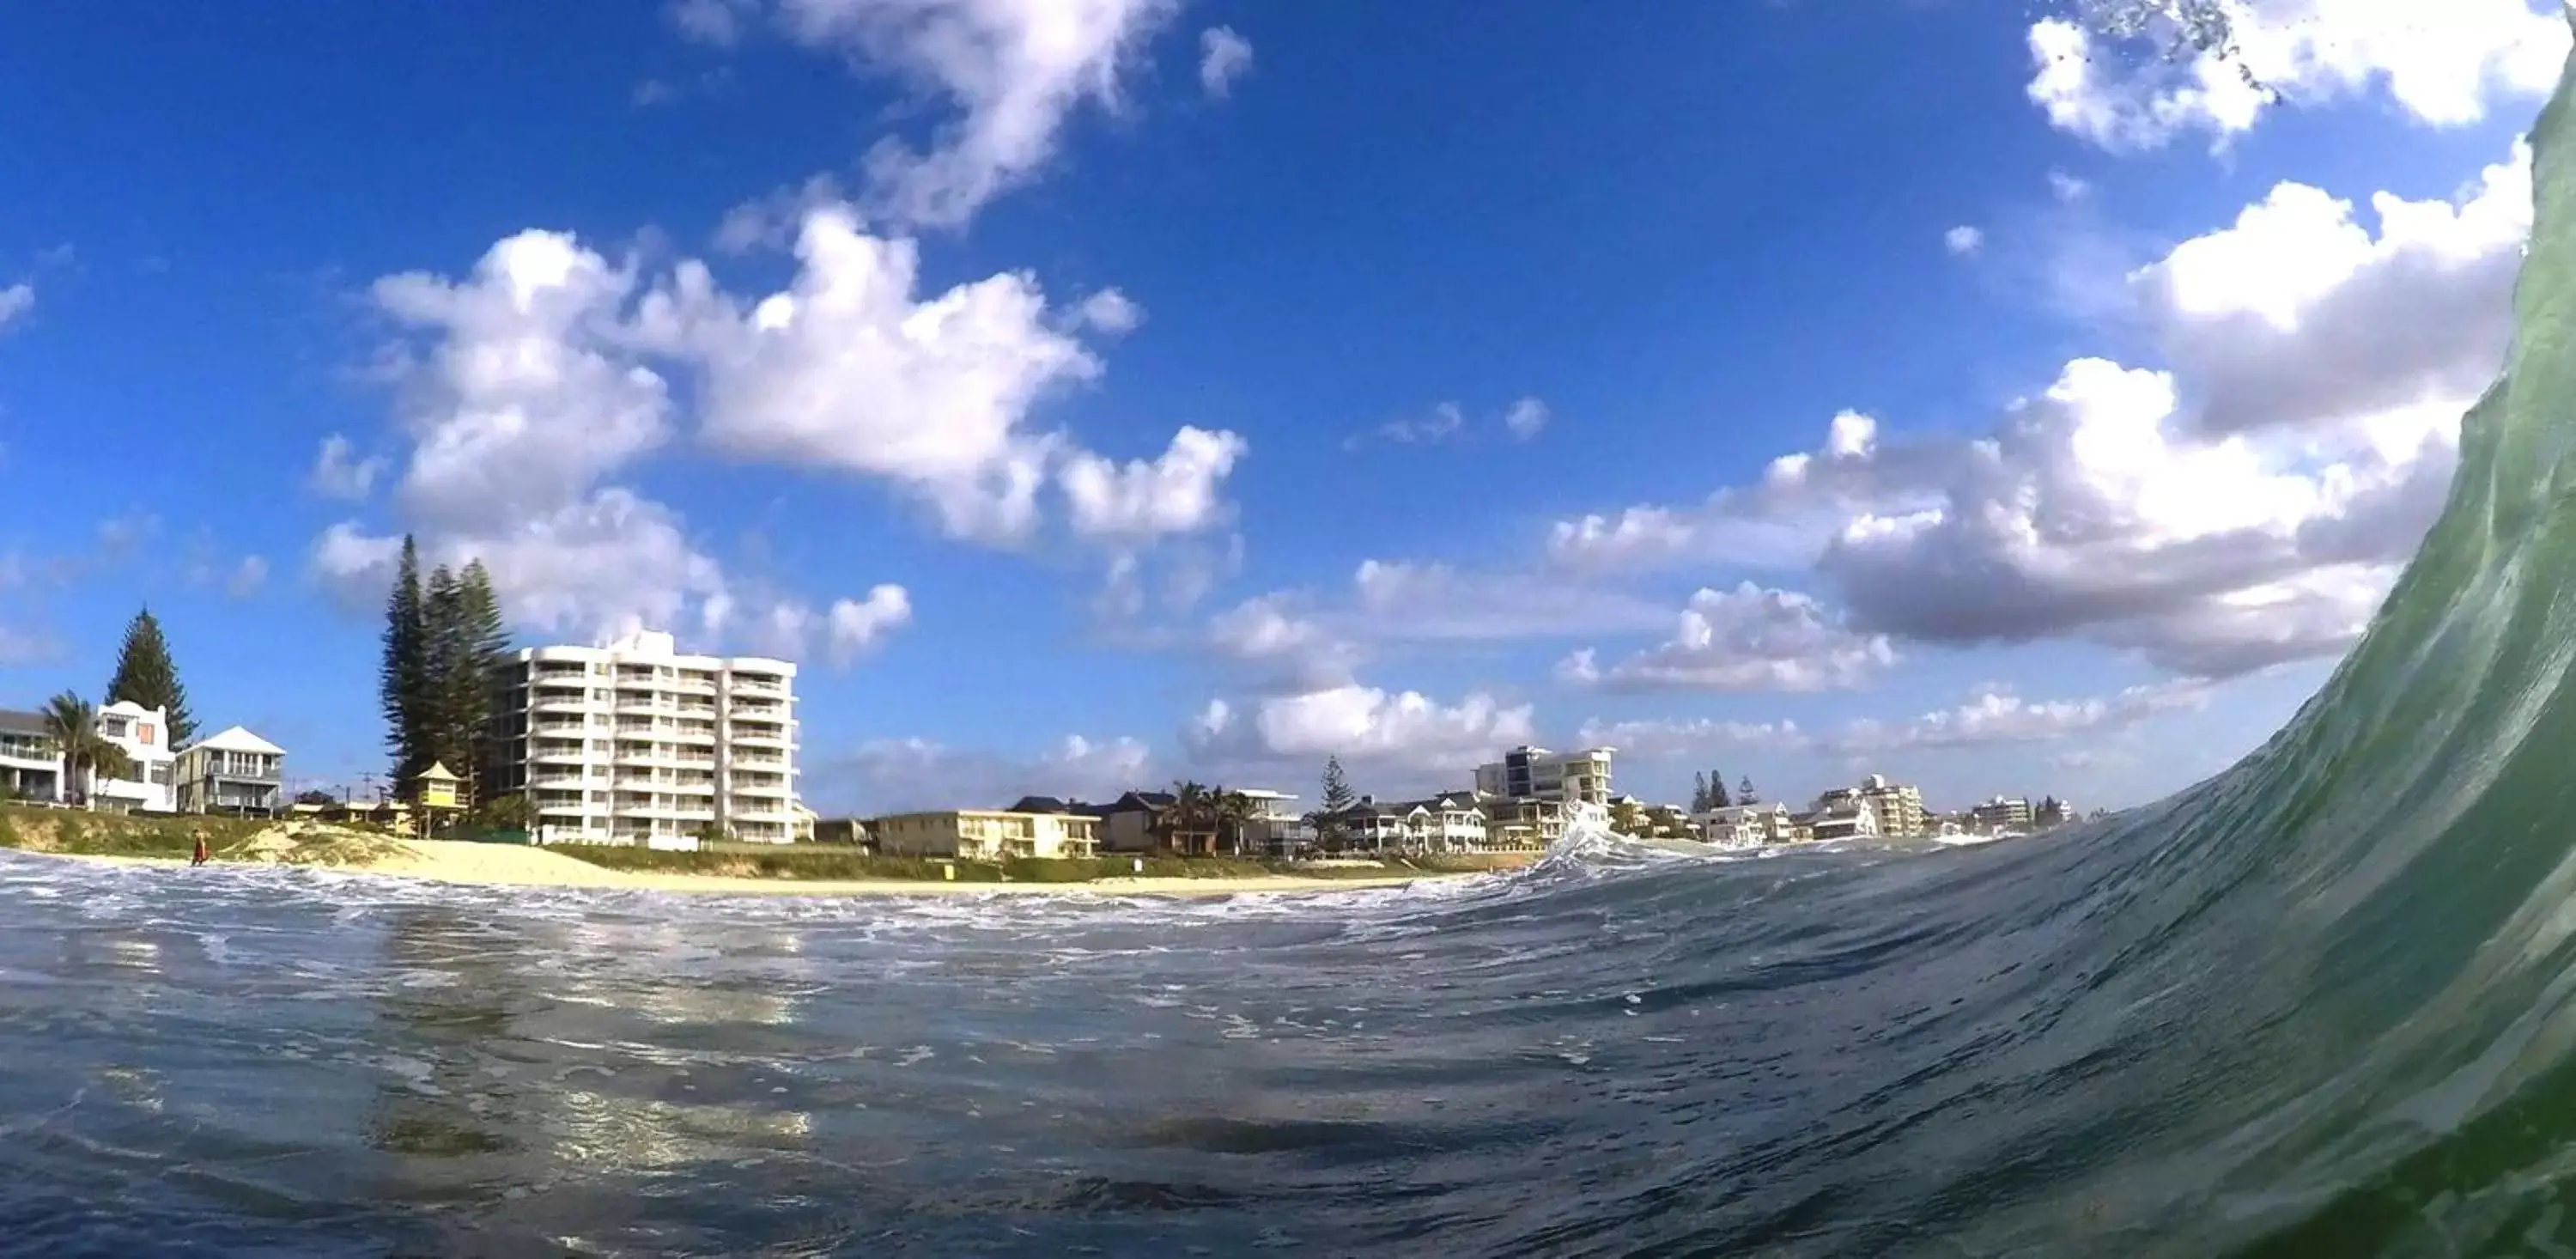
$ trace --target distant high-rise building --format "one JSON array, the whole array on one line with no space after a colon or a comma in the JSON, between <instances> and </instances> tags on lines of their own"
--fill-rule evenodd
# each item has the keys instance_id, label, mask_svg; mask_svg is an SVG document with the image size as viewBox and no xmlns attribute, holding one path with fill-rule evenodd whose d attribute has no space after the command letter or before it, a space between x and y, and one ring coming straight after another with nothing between
<instances>
[{"instance_id":1,"label":"distant high-rise building","mask_svg":"<svg viewBox=\"0 0 2576 1259\"><path fill-rule=\"evenodd\" d=\"M1599 748L1558 755L1543 748L1523 746L1506 753L1502 761L1478 767L1474 780L1478 793L1512 799L1532 799L1599 806L1605 813L1611 799L1611 749Z\"/></svg>"},{"instance_id":2,"label":"distant high-rise building","mask_svg":"<svg viewBox=\"0 0 2576 1259\"><path fill-rule=\"evenodd\" d=\"M776 659L679 654L668 633L640 632L599 647L555 646L522 649L502 668L497 791L525 791L541 840L644 843L720 830L740 840L782 843L791 842L796 824L798 725L795 715L795 664Z\"/></svg>"},{"instance_id":3,"label":"distant high-rise building","mask_svg":"<svg viewBox=\"0 0 2576 1259\"><path fill-rule=\"evenodd\" d=\"M1979 830L1989 833L2004 832L2027 832L2032 828L2033 812L2030 802L2025 798L2008 798L1999 796L1975 807L1971 812L1974 821Z\"/></svg>"}]
</instances>

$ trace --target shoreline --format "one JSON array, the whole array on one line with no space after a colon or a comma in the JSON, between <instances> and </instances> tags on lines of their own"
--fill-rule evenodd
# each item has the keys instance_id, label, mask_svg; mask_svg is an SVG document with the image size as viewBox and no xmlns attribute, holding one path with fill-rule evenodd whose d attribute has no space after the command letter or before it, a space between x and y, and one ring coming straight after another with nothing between
<instances>
[{"instance_id":1,"label":"shoreline","mask_svg":"<svg viewBox=\"0 0 2576 1259\"><path fill-rule=\"evenodd\" d=\"M624 871L539 849L439 840L404 840L401 854L347 864L215 858L210 864L235 867L292 866L326 872L416 879L465 886L562 888L767 896L856 897L892 896L1035 895L1193 899L1241 895L1308 894L1397 888L1420 882L1483 877L1486 872L1418 872L1380 876L1302 877L1291 875L1192 877L1114 877L1068 882L986 882L892 879L833 880ZM31 849L10 849L31 856L118 866L167 866L183 872L191 869L185 858L68 853Z\"/></svg>"}]
</instances>

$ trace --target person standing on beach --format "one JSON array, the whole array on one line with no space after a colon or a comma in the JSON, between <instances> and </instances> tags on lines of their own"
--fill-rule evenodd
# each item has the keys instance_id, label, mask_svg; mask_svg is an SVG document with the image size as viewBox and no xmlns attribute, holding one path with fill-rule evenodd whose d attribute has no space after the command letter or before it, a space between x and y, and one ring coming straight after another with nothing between
<instances>
[{"instance_id":1,"label":"person standing on beach","mask_svg":"<svg viewBox=\"0 0 2576 1259\"><path fill-rule=\"evenodd\" d=\"M203 832L199 831L195 836L191 863L192 867L202 866L208 862L209 856L208 846Z\"/></svg>"}]
</instances>

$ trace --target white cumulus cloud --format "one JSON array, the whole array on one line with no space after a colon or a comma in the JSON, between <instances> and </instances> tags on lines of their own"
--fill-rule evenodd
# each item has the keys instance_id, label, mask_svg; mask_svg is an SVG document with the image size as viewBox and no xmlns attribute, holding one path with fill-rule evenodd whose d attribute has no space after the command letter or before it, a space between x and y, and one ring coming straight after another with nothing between
<instances>
[{"instance_id":1,"label":"white cumulus cloud","mask_svg":"<svg viewBox=\"0 0 2576 1259\"><path fill-rule=\"evenodd\" d=\"M1895 662L1895 651L1884 636L1855 633L1808 594L1760 587L1748 582L1730 591L1703 589L1690 598L1671 639L1602 668L1595 649L1578 650L1560 663L1557 674L1567 684L1618 691L1796 692L1854 688L1869 683Z\"/></svg>"},{"instance_id":2,"label":"white cumulus cloud","mask_svg":"<svg viewBox=\"0 0 2576 1259\"><path fill-rule=\"evenodd\" d=\"M956 114L924 148L888 137L867 154L871 210L898 224L924 226L961 225L993 198L1031 178L1056 154L1067 116L1086 103L1114 109L1120 104L1120 79L1141 46L1177 10L1176 0L778 0L780 24L798 42L843 53L869 69L897 76L954 107Z\"/></svg>"},{"instance_id":3,"label":"white cumulus cloud","mask_svg":"<svg viewBox=\"0 0 2576 1259\"><path fill-rule=\"evenodd\" d=\"M2569 26L2556 0L2221 0L2230 35L2228 44L2176 61L2106 42L2075 22L2049 18L2030 27L2029 44L2036 70L2027 92L2055 126L2109 149L2159 147L2183 132L2207 132L2219 143L2252 129L2276 103L2322 104L2378 88L2411 119L2428 126L2453 127L2482 122L2500 102L2537 100L2554 87L2571 45Z\"/></svg>"},{"instance_id":4,"label":"white cumulus cloud","mask_svg":"<svg viewBox=\"0 0 2576 1259\"><path fill-rule=\"evenodd\" d=\"M1254 51L1249 41L1228 26L1216 26L1201 32L1199 75L1203 90L1211 98L1222 99L1230 95L1233 84L1253 68Z\"/></svg>"},{"instance_id":5,"label":"white cumulus cloud","mask_svg":"<svg viewBox=\"0 0 2576 1259\"><path fill-rule=\"evenodd\" d=\"M895 630L911 623L913 612L907 590L898 584L879 584L872 588L864 600L841 599L834 602L828 613L826 642L829 653L836 662L845 664L876 645Z\"/></svg>"}]
</instances>

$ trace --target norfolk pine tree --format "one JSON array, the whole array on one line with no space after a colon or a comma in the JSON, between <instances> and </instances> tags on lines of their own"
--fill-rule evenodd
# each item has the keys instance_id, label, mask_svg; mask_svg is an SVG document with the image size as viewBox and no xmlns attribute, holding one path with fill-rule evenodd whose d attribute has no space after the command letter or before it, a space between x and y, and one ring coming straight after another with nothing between
<instances>
[{"instance_id":1,"label":"norfolk pine tree","mask_svg":"<svg viewBox=\"0 0 2576 1259\"><path fill-rule=\"evenodd\" d=\"M406 534L388 599L379 684L381 710L387 725L387 749L393 760L392 774L398 784L406 784L429 763L426 734L431 690L425 613L415 541Z\"/></svg>"},{"instance_id":2,"label":"norfolk pine tree","mask_svg":"<svg viewBox=\"0 0 2576 1259\"><path fill-rule=\"evenodd\" d=\"M188 712L184 688L177 675L162 628L147 606L138 612L127 627L111 681L105 691L105 702L129 701L143 707L165 709L171 748L185 746L197 728L192 715Z\"/></svg>"}]
</instances>

